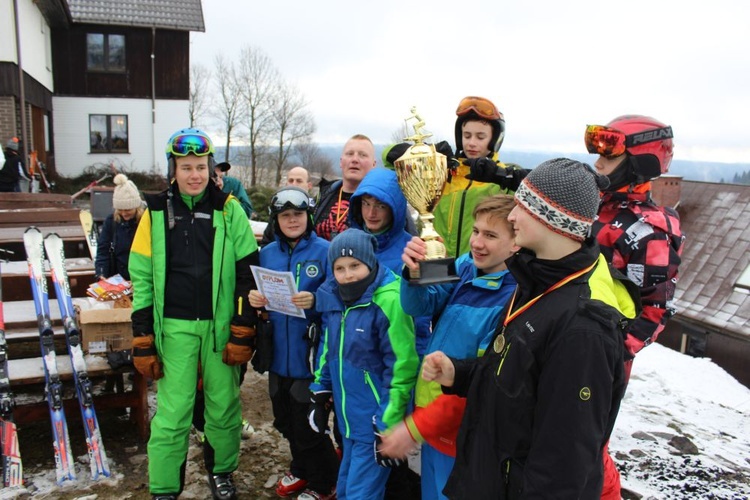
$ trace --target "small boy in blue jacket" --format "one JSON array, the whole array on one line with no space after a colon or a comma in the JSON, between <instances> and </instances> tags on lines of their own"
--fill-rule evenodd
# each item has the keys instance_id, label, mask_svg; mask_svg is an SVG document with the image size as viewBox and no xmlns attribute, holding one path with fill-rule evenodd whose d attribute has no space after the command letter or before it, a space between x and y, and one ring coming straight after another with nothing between
<instances>
[{"instance_id":1,"label":"small boy in blue jacket","mask_svg":"<svg viewBox=\"0 0 750 500\"><path fill-rule=\"evenodd\" d=\"M400 278L389 269L379 264L376 255L377 242L373 236L357 229L348 229L334 238L330 245L328 256L335 279L326 281L316 292L316 308L322 314L323 334L320 355L314 381L311 385L312 399L309 416L310 427L323 434L327 429L331 401L335 402L337 422L342 433L344 451L337 483L338 499L383 498L390 467L400 465L399 461L385 458L376 453L380 434L403 419L416 381L418 362L415 344L413 319L403 311L400 302Z\"/></svg>"},{"instance_id":2,"label":"small boy in blue jacket","mask_svg":"<svg viewBox=\"0 0 750 500\"><path fill-rule=\"evenodd\" d=\"M273 333L273 358L269 372L269 389L274 417L274 425L289 442L292 456L290 471L277 483L276 494L285 497L302 492L298 499L324 499L335 498L338 458L329 437L315 432L308 426L309 386L313 377L310 359L315 357L316 339L307 339L309 327L319 326L320 316L314 309L315 291L325 281L328 267L327 256L329 242L317 237L313 230L309 197L301 188L289 186L276 191L269 208L275 233L275 241L263 247L260 253L260 266L275 271L288 271L294 275L298 292L291 300L296 306L306 310L306 318L299 318L272 311L268 311ZM266 306L269 302L257 289L249 293L249 303L258 308Z\"/></svg>"}]
</instances>

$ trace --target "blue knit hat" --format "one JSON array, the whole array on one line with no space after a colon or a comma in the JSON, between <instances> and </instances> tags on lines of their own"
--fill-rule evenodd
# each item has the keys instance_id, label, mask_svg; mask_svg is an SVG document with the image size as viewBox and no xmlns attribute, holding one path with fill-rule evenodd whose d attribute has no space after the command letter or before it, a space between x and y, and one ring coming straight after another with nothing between
<instances>
[{"instance_id":1,"label":"blue knit hat","mask_svg":"<svg viewBox=\"0 0 750 500\"><path fill-rule=\"evenodd\" d=\"M339 234L331 241L328 253L328 259L332 266L339 257L352 257L362 262L371 270L375 268L377 264L377 260L375 253L377 246L377 241L374 236L358 229L354 229L350 228Z\"/></svg>"}]
</instances>

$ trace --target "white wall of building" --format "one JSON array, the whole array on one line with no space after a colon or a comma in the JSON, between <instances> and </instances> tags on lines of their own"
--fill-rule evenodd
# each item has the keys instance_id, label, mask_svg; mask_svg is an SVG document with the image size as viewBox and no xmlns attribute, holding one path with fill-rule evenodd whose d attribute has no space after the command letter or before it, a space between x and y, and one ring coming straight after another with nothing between
<instances>
[{"instance_id":1,"label":"white wall of building","mask_svg":"<svg viewBox=\"0 0 750 500\"><path fill-rule=\"evenodd\" d=\"M51 30L41 13L32 0L18 0L18 12L21 40L21 61L24 71L50 90L53 90L53 83L51 49ZM0 61L4 61L17 63L17 56L13 0L0 0Z\"/></svg>"},{"instance_id":2,"label":"white wall of building","mask_svg":"<svg viewBox=\"0 0 750 500\"><path fill-rule=\"evenodd\" d=\"M113 162L117 168L129 172L140 172L166 174L166 159L164 153L166 141L175 130L189 126L188 100L156 100L156 122L152 124L151 100L147 99L59 97L53 97L54 125L55 164L58 174L68 177L74 177L82 174L85 168L91 166L103 167ZM92 114L119 115L128 115L129 153L90 153L89 116Z\"/></svg>"}]
</instances>

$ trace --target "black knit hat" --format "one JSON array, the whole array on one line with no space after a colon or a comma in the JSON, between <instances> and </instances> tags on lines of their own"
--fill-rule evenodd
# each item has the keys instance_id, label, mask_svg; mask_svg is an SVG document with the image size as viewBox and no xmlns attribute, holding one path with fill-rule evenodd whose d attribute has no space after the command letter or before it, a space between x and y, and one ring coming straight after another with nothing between
<instances>
[{"instance_id":1,"label":"black knit hat","mask_svg":"<svg viewBox=\"0 0 750 500\"><path fill-rule=\"evenodd\" d=\"M377 264L377 259L375 253L377 246L377 242L374 236L358 229L350 228L339 234L331 241L328 254L329 263L332 267L336 260L341 257L352 257L362 262L371 270L375 268Z\"/></svg>"},{"instance_id":2,"label":"black knit hat","mask_svg":"<svg viewBox=\"0 0 750 500\"><path fill-rule=\"evenodd\" d=\"M532 170L519 187L515 194L518 204L531 215L552 230L576 241L582 241L587 238L597 214L600 200L599 192L608 184L607 178L596 174L589 165L568 158L558 158L544 162Z\"/></svg>"}]
</instances>

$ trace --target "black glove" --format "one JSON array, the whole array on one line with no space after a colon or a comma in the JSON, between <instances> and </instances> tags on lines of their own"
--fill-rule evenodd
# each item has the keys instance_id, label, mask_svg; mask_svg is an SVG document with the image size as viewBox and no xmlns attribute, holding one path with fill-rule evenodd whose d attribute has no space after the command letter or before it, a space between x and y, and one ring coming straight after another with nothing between
<instances>
[{"instance_id":1,"label":"black glove","mask_svg":"<svg viewBox=\"0 0 750 500\"><path fill-rule=\"evenodd\" d=\"M132 350L128 349L125 350L121 350L109 352L108 351L106 355L108 363L113 370L116 370L124 366L133 366Z\"/></svg>"},{"instance_id":2,"label":"black glove","mask_svg":"<svg viewBox=\"0 0 750 500\"><path fill-rule=\"evenodd\" d=\"M448 169L454 169L458 164L458 162L455 158L453 151L450 145L447 141L441 141L437 143L436 142L435 147L436 151L446 156Z\"/></svg>"},{"instance_id":3,"label":"black glove","mask_svg":"<svg viewBox=\"0 0 750 500\"><path fill-rule=\"evenodd\" d=\"M491 158L483 157L484 158L469 159L465 162L470 168L470 173L466 178L482 182L493 183L498 185L505 189L516 191L522 181L530 171L520 168L503 168L499 166Z\"/></svg>"},{"instance_id":4,"label":"black glove","mask_svg":"<svg viewBox=\"0 0 750 500\"><path fill-rule=\"evenodd\" d=\"M502 179L506 174L506 169L499 167L496 162L489 158L486 157L467 159L466 162L470 169L470 174L466 177L469 179L484 182L499 184L498 180Z\"/></svg>"},{"instance_id":5,"label":"black glove","mask_svg":"<svg viewBox=\"0 0 750 500\"><path fill-rule=\"evenodd\" d=\"M255 352L251 360L252 367L258 373L263 374L270 369L273 359L274 353L273 332L273 328L268 316L268 314L265 310L261 312L257 325L257 331L255 339Z\"/></svg>"},{"instance_id":6,"label":"black glove","mask_svg":"<svg viewBox=\"0 0 750 500\"><path fill-rule=\"evenodd\" d=\"M320 326L315 322L311 322L307 327L304 337L307 344L307 350L306 361L311 374L315 373L315 367L320 337Z\"/></svg>"},{"instance_id":7,"label":"black glove","mask_svg":"<svg viewBox=\"0 0 750 500\"><path fill-rule=\"evenodd\" d=\"M379 450L379 447L382 442L379 431L376 425L376 418L374 415L372 419L374 433L375 437L373 447L374 445L374 456L378 465L385 468L393 468L398 467L405 463L406 461L402 459L387 457L382 456Z\"/></svg>"},{"instance_id":8,"label":"black glove","mask_svg":"<svg viewBox=\"0 0 750 500\"><path fill-rule=\"evenodd\" d=\"M330 434L330 430L328 425L329 417L332 406L332 391L320 391L312 394L308 414L308 422L313 431L320 434Z\"/></svg>"}]
</instances>

